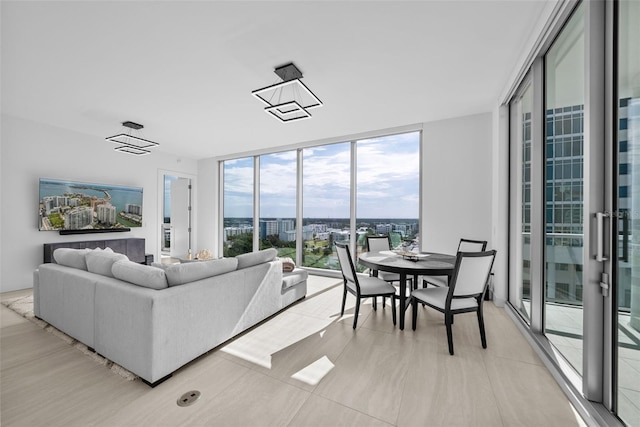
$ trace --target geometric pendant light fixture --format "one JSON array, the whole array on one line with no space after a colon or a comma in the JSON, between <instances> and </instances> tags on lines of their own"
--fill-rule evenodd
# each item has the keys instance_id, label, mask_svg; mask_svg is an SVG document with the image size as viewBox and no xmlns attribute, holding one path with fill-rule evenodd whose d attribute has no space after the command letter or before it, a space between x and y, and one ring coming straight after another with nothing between
<instances>
[{"instance_id":1,"label":"geometric pendant light fixture","mask_svg":"<svg viewBox=\"0 0 640 427\"><path fill-rule=\"evenodd\" d=\"M120 145L114 149L123 153L135 155L145 155L151 152L148 148L159 146L159 143L158 143L142 138L142 131L143 125L129 121L126 121L121 124L126 130L127 133L122 133L106 138L106 140Z\"/></svg>"},{"instance_id":2,"label":"geometric pendant light fixture","mask_svg":"<svg viewBox=\"0 0 640 427\"><path fill-rule=\"evenodd\" d=\"M268 114L285 123L311 118L310 110L324 105L320 100L301 80L303 76L299 69L292 63L290 63L276 68L274 71L282 81L266 87L252 91L252 95L261 101L266 105L264 111Z\"/></svg>"}]
</instances>

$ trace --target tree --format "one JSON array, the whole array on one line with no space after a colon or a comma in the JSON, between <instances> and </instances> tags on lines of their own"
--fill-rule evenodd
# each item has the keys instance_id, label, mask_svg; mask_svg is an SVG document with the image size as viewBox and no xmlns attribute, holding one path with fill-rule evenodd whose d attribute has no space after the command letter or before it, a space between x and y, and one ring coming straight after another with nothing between
<instances>
[{"instance_id":1,"label":"tree","mask_svg":"<svg viewBox=\"0 0 640 427\"><path fill-rule=\"evenodd\" d=\"M228 245L225 249L224 254L225 257L233 257L240 254L251 252L253 251L253 233L244 233L239 235L228 237Z\"/></svg>"}]
</instances>

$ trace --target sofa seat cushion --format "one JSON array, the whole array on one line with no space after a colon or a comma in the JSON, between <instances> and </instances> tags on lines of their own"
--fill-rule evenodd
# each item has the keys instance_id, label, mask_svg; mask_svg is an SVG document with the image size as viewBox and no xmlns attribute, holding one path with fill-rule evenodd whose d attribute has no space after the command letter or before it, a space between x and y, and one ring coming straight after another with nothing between
<instances>
[{"instance_id":1,"label":"sofa seat cushion","mask_svg":"<svg viewBox=\"0 0 640 427\"><path fill-rule=\"evenodd\" d=\"M296 268L292 271L283 273L283 285L282 289L285 290L295 286L307 280L308 276L308 271L301 268Z\"/></svg>"},{"instance_id":2,"label":"sofa seat cushion","mask_svg":"<svg viewBox=\"0 0 640 427\"><path fill-rule=\"evenodd\" d=\"M239 270L245 268L251 267L259 264L272 261L276 258L277 254L277 249L273 248L263 250L239 255L235 257L238 261L237 269Z\"/></svg>"},{"instance_id":3,"label":"sofa seat cushion","mask_svg":"<svg viewBox=\"0 0 640 427\"><path fill-rule=\"evenodd\" d=\"M169 287L175 286L215 276L236 270L239 261L235 258L222 258L213 260L187 263L171 264L164 269Z\"/></svg>"},{"instance_id":4,"label":"sofa seat cushion","mask_svg":"<svg viewBox=\"0 0 640 427\"><path fill-rule=\"evenodd\" d=\"M168 284L165 272L163 269L140 264L127 260L121 260L114 263L112 267L112 273L115 278L140 286L158 290L167 288Z\"/></svg>"},{"instance_id":5,"label":"sofa seat cushion","mask_svg":"<svg viewBox=\"0 0 640 427\"><path fill-rule=\"evenodd\" d=\"M112 267L115 262L129 259L126 255L103 250L99 251L92 250L86 253L86 258L87 270L90 272L108 277L114 277L112 271Z\"/></svg>"}]
</instances>

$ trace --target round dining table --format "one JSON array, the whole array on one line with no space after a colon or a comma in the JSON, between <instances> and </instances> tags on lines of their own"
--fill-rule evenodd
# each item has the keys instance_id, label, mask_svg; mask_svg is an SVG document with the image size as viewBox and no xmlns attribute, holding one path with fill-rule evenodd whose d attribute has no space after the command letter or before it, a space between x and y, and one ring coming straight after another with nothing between
<instances>
[{"instance_id":1,"label":"round dining table","mask_svg":"<svg viewBox=\"0 0 640 427\"><path fill-rule=\"evenodd\" d=\"M399 274L401 287L399 285L400 305L399 327L402 331L404 328L404 314L409 304L406 289L402 284L406 284L407 277L413 276L413 283L417 288L419 275L438 276L447 276L447 283L454 271L456 257L452 255L437 253L424 252L420 253L408 253L400 251L383 251L379 252L366 252L359 255L358 263L369 268L375 277L379 271L385 271Z\"/></svg>"}]
</instances>

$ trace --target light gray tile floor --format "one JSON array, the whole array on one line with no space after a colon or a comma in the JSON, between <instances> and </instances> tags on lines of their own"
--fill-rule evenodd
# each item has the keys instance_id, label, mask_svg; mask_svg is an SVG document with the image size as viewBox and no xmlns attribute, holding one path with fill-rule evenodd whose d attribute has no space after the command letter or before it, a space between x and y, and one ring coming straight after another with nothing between
<instances>
[{"instance_id":1,"label":"light gray tile floor","mask_svg":"<svg viewBox=\"0 0 640 427\"><path fill-rule=\"evenodd\" d=\"M402 332L393 326L389 306L373 311L369 300L364 302L356 331L352 329L355 298L349 294L345 316L340 316L341 289L338 280L312 276L306 299L237 338L178 370L171 379L152 389L138 381L127 381L68 345L2 306L0 346L1 371L0 410L3 426L121 426L125 425L318 426L432 426L478 425L493 426L578 426L584 424L547 370L506 313L489 302L485 306L488 349L482 349L475 315L457 315L454 327L455 356L449 356L443 317L429 308L419 308L417 331L410 329L410 310L405 313L408 327ZM177 406L176 400L189 389L202 392L199 402L186 408Z\"/></svg>"}]
</instances>

